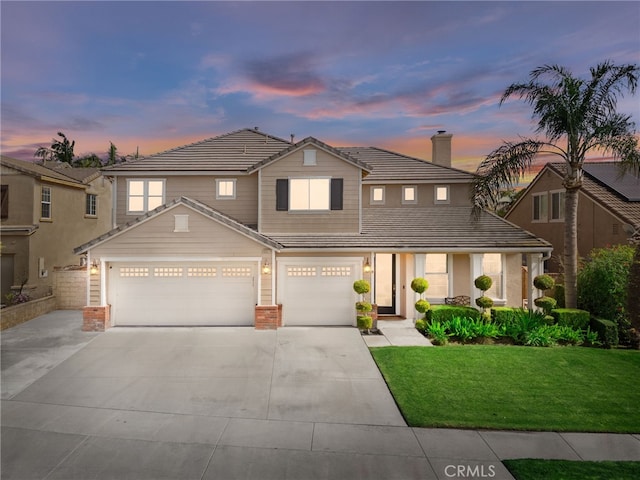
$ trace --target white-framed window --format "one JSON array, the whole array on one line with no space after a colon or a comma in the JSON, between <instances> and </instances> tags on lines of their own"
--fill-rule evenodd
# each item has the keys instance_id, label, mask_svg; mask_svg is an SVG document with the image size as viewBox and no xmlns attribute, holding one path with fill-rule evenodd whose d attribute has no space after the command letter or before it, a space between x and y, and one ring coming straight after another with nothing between
<instances>
[{"instance_id":1,"label":"white-framed window","mask_svg":"<svg viewBox=\"0 0 640 480\"><path fill-rule=\"evenodd\" d=\"M144 213L160 206L164 203L165 183L165 179L127 179L127 213Z\"/></svg>"},{"instance_id":2,"label":"white-framed window","mask_svg":"<svg viewBox=\"0 0 640 480\"><path fill-rule=\"evenodd\" d=\"M317 164L317 159L316 155L317 151L313 149L306 149L308 150L303 150L303 166L316 166Z\"/></svg>"},{"instance_id":3,"label":"white-framed window","mask_svg":"<svg viewBox=\"0 0 640 480\"><path fill-rule=\"evenodd\" d=\"M290 191L289 198L289 211L323 211L330 210L331 204L330 200L331 194L331 178L293 178L289 180L289 187Z\"/></svg>"},{"instance_id":4,"label":"white-framed window","mask_svg":"<svg viewBox=\"0 0 640 480\"><path fill-rule=\"evenodd\" d=\"M52 203L51 188L46 186L41 186L41 218L50 220L52 217Z\"/></svg>"},{"instance_id":5,"label":"white-framed window","mask_svg":"<svg viewBox=\"0 0 640 480\"><path fill-rule=\"evenodd\" d=\"M418 199L418 193L417 186L413 185L409 186L402 186L402 204L413 204L417 203Z\"/></svg>"},{"instance_id":6,"label":"white-framed window","mask_svg":"<svg viewBox=\"0 0 640 480\"><path fill-rule=\"evenodd\" d=\"M547 191L543 193L535 194L532 195L532 218L533 222L547 222L548 218L548 198Z\"/></svg>"},{"instance_id":7,"label":"white-framed window","mask_svg":"<svg viewBox=\"0 0 640 480\"><path fill-rule=\"evenodd\" d=\"M485 295L493 299L504 299L504 258L502 254L498 253L485 253L483 256L482 266L483 274L489 276L493 281L490 289L484 293Z\"/></svg>"},{"instance_id":8,"label":"white-framed window","mask_svg":"<svg viewBox=\"0 0 640 480\"><path fill-rule=\"evenodd\" d=\"M216 179L216 199L236 199L236 179Z\"/></svg>"},{"instance_id":9,"label":"white-framed window","mask_svg":"<svg viewBox=\"0 0 640 480\"><path fill-rule=\"evenodd\" d=\"M428 281L429 285L428 289L426 293L427 297L436 298L444 298L449 297L449 261L447 253L430 253L425 255L425 273L424 278Z\"/></svg>"},{"instance_id":10,"label":"white-framed window","mask_svg":"<svg viewBox=\"0 0 640 480\"><path fill-rule=\"evenodd\" d=\"M446 204L450 203L450 194L448 185L436 185L434 191L434 204Z\"/></svg>"},{"instance_id":11,"label":"white-framed window","mask_svg":"<svg viewBox=\"0 0 640 480\"><path fill-rule=\"evenodd\" d=\"M97 217L97 194L86 194L85 213L86 216Z\"/></svg>"},{"instance_id":12,"label":"white-framed window","mask_svg":"<svg viewBox=\"0 0 640 480\"><path fill-rule=\"evenodd\" d=\"M565 196L565 192L566 191L562 190L550 192L551 199L550 218L551 221L564 221Z\"/></svg>"},{"instance_id":13,"label":"white-framed window","mask_svg":"<svg viewBox=\"0 0 640 480\"><path fill-rule=\"evenodd\" d=\"M385 202L385 186L372 186L370 190L370 204L375 205L383 205Z\"/></svg>"}]
</instances>

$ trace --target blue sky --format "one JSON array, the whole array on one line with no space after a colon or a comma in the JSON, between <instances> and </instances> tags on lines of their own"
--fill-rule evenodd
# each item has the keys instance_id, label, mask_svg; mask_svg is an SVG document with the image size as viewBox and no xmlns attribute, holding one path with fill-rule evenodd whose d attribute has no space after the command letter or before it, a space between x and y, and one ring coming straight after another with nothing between
<instances>
[{"instance_id":1,"label":"blue sky","mask_svg":"<svg viewBox=\"0 0 640 480\"><path fill-rule=\"evenodd\" d=\"M533 133L529 107L516 99L498 108L499 97L509 84L527 80L529 72L540 65L558 63L581 75L588 75L588 68L608 59L618 63L640 63L640 2L158 2L1 2L2 153L30 160L38 146L48 145L59 130L76 141L76 154L93 153L104 156L111 140L123 155L139 151L143 156L241 128L258 126L263 131L288 139L293 132L298 140L310 135L335 146L374 145L426 159L431 157L430 137L439 129L453 133L454 166L471 169L502 141ZM639 122L639 95L623 98L618 107Z\"/></svg>"}]
</instances>

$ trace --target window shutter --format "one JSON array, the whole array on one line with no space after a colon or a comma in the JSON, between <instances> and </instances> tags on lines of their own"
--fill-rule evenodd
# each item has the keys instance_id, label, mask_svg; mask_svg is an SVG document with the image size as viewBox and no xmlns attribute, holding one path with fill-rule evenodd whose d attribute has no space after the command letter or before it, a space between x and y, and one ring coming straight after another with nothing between
<instances>
[{"instance_id":1,"label":"window shutter","mask_svg":"<svg viewBox=\"0 0 640 480\"><path fill-rule=\"evenodd\" d=\"M331 178L331 201L330 210L343 210L343 178Z\"/></svg>"},{"instance_id":2,"label":"window shutter","mask_svg":"<svg viewBox=\"0 0 640 480\"><path fill-rule=\"evenodd\" d=\"M288 211L288 189L289 191L288 179L276 179L276 211Z\"/></svg>"}]
</instances>

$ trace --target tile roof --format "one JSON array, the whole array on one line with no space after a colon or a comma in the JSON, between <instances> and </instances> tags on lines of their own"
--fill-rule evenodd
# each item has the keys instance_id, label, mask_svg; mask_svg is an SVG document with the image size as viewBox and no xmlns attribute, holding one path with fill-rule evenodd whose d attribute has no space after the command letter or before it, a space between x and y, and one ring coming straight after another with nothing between
<instances>
[{"instance_id":1,"label":"tile roof","mask_svg":"<svg viewBox=\"0 0 640 480\"><path fill-rule=\"evenodd\" d=\"M291 146L290 142L264 133L254 129L243 129L156 154L120 164L107 167L103 170L106 175L112 174L142 172L192 172L205 171L216 172L231 171L245 171L262 161L274 155Z\"/></svg>"},{"instance_id":2,"label":"tile roof","mask_svg":"<svg viewBox=\"0 0 640 480\"><path fill-rule=\"evenodd\" d=\"M640 228L640 201L631 201L619 192L615 185L619 182L624 188L628 195L640 195L640 179L629 173L619 178L620 171L614 162L605 162L601 168L598 163L585 164L583 180L582 193L592 198L636 229ZM546 165L558 175L563 177L566 171L566 165L562 163L550 163Z\"/></svg>"},{"instance_id":3,"label":"tile roof","mask_svg":"<svg viewBox=\"0 0 640 480\"><path fill-rule=\"evenodd\" d=\"M1 156L0 163L5 166L12 168L28 175L41 179L49 179L61 181L71 184L77 184L82 187L82 183L78 180L70 177L59 172L35 163L16 159L5 156Z\"/></svg>"},{"instance_id":4,"label":"tile roof","mask_svg":"<svg viewBox=\"0 0 640 480\"><path fill-rule=\"evenodd\" d=\"M375 147L341 147L337 149L355 158L364 162L371 167L371 173L363 179L363 183L370 183L396 181L457 182L469 182L475 177L472 173L448 167L438 165L419 159Z\"/></svg>"},{"instance_id":5,"label":"tile roof","mask_svg":"<svg viewBox=\"0 0 640 480\"><path fill-rule=\"evenodd\" d=\"M268 237L263 235L230 217L198 201L185 197L180 197L176 199L126 223L117 227L90 241L73 249L75 254L85 253L92 248L118 235L153 217L161 214L167 210L179 205L185 205L203 214L211 219L215 220L248 237L264 245L277 250L281 248L282 246Z\"/></svg>"},{"instance_id":6,"label":"tile roof","mask_svg":"<svg viewBox=\"0 0 640 480\"><path fill-rule=\"evenodd\" d=\"M511 249L539 251L550 250L552 246L547 242L503 219L491 213L483 212L477 221L472 219L471 209L467 207L438 206L419 208L363 208L363 234L308 234L304 235L288 234L270 234L269 236L285 248L308 248L321 249L326 248L399 249L408 249L430 251L485 251L489 249L504 250Z\"/></svg>"}]
</instances>

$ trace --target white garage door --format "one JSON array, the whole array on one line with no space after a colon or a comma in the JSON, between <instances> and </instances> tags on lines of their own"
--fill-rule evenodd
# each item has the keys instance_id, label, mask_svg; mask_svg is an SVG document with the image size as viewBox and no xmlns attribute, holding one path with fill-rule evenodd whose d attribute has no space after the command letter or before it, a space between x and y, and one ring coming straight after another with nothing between
<instances>
[{"instance_id":1,"label":"white garage door","mask_svg":"<svg viewBox=\"0 0 640 480\"><path fill-rule=\"evenodd\" d=\"M109 278L109 300L112 307L111 313L113 325L154 325L161 326L176 325L180 326L199 325L254 325L256 297L256 265L245 263L197 262L167 263L169 262L139 263L110 263L108 274Z\"/></svg>"},{"instance_id":2,"label":"white garage door","mask_svg":"<svg viewBox=\"0 0 640 480\"><path fill-rule=\"evenodd\" d=\"M353 282L358 279L359 265L358 261L350 261L346 263L344 259L324 258L314 262L303 260L286 259L278 262L278 303L283 304L283 323L288 326L299 325L353 325L355 321L355 303L358 297L353 290Z\"/></svg>"}]
</instances>

